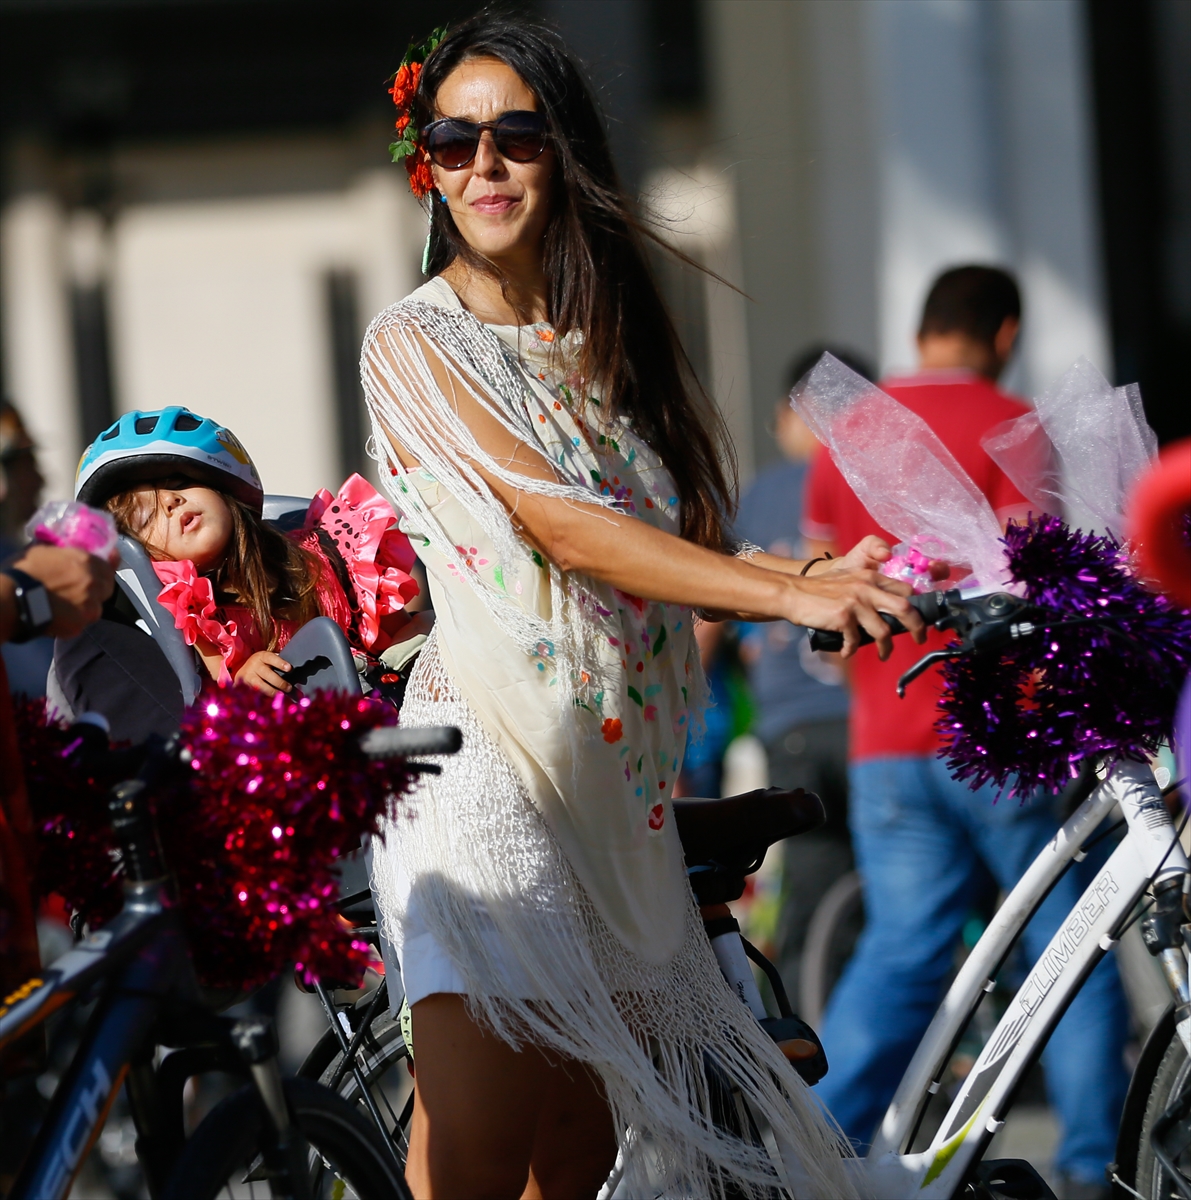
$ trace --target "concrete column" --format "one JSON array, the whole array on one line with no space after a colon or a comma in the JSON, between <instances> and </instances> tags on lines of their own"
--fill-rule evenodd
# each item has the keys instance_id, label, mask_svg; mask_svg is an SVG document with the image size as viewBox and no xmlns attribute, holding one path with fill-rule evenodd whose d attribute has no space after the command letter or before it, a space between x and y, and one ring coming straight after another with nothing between
<instances>
[{"instance_id":1,"label":"concrete column","mask_svg":"<svg viewBox=\"0 0 1191 1200\"><path fill-rule=\"evenodd\" d=\"M1008 262L1011 244L1005 224L994 117L994 93L987 24L992 6L973 0L900 0L864 6L870 71L874 86L873 106L879 198L877 280L880 366L885 372L914 365L913 341L923 300L933 276L947 266L967 262Z\"/></svg>"},{"instance_id":2,"label":"concrete column","mask_svg":"<svg viewBox=\"0 0 1191 1200\"><path fill-rule=\"evenodd\" d=\"M76 467L82 449L73 378L73 358L64 255L65 217L58 203L49 194L35 192L18 195L7 204L0 220L0 264L6 393L18 407L38 446L39 463L47 482L46 498L63 499L72 497Z\"/></svg>"},{"instance_id":3,"label":"concrete column","mask_svg":"<svg viewBox=\"0 0 1191 1200\"><path fill-rule=\"evenodd\" d=\"M814 0L806 5L811 53L811 119L814 125L813 158L805 165L814 182L814 211L818 231L814 241L820 293L822 338L849 347L875 362L878 351L876 277L878 255L877 220L879 205L875 156L872 82L869 76L864 16L867 0Z\"/></svg>"},{"instance_id":4,"label":"concrete column","mask_svg":"<svg viewBox=\"0 0 1191 1200\"><path fill-rule=\"evenodd\" d=\"M1062 375L1081 354L1089 357L1107 376L1112 374L1111 350L1107 328L1090 123L1092 111L1083 5L1076 0L1005 0L993 7L1003 133L1004 188L1015 247L1014 260L1027 304L1020 357L1020 382L1027 395L1038 394Z\"/></svg>"},{"instance_id":5,"label":"concrete column","mask_svg":"<svg viewBox=\"0 0 1191 1200\"><path fill-rule=\"evenodd\" d=\"M961 262L1001 263L1017 272L1026 302L1022 349L1005 383L1028 396L1046 387L1082 353L1106 370L1110 366L1098 243L1083 9L1078 0L1006 0L994 5L975 0L901 0L864 6L876 133L879 201L877 269L881 367L888 372L913 363L913 337L927 288L938 271Z\"/></svg>"},{"instance_id":6,"label":"concrete column","mask_svg":"<svg viewBox=\"0 0 1191 1200\"><path fill-rule=\"evenodd\" d=\"M748 298L743 307L747 331L751 402L746 427L751 429L753 459L759 467L777 455L767 428L773 402L780 394L787 364L795 352L819 333L814 197L805 168L812 155L806 141L807 5L775 0L705 0L713 134L708 155L734 186L740 283ZM738 447L742 460L749 458L746 448Z\"/></svg>"}]
</instances>

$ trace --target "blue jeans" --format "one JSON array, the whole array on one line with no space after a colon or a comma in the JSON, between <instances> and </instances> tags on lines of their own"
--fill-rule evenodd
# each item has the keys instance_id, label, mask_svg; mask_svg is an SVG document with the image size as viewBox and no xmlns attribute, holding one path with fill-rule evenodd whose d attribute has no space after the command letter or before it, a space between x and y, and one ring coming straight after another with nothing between
<instances>
[{"instance_id":1,"label":"blue jeans","mask_svg":"<svg viewBox=\"0 0 1191 1200\"><path fill-rule=\"evenodd\" d=\"M962 928L986 867L1003 890L1011 888L1058 827L1057 812L1049 797L1024 806L1008 795L994 805L992 789L975 792L951 779L944 764L933 756L865 760L850 767L850 822L857 862L864 881L867 923L856 950L830 1000L821 1033L831 1069L817 1090L848 1136L860 1145L869 1142L940 1000ZM1102 1182L1104 1165L1113 1159L1117 1129L1128 1081L1123 1060L1127 1023L1125 1000L1112 954L1095 969L1055 1030L1043 1055L1049 1099L1063 1126L1055 1167L1075 1179ZM1090 880L1090 862L1067 870L1024 931L1024 949L1033 963Z\"/></svg>"}]
</instances>

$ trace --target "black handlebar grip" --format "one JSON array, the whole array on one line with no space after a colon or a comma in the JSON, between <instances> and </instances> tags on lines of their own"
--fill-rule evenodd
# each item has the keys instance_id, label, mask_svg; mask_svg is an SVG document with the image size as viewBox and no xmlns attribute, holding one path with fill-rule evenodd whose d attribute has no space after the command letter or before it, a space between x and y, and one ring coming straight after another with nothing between
<instances>
[{"instance_id":1,"label":"black handlebar grip","mask_svg":"<svg viewBox=\"0 0 1191 1200\"><path fill-rule=\"evenodd\" d=\"M909 596L909 602L920 614L928 625L935 625L942 616L944 611L942 598L945 593L937 592L928 592ZM839 652L843 647L843 634L835 631L812 629L810 633L811 650L830 652ZM905 628L895 617L883 612L879 614L888 625L894 635L906 632ZM871 644L875 639L862 628L860 628L859 645Z\"/></svg>"},{"instance_id":2,"label":"black handlebar grip","mask_svg":"<svg viewBox=\"0 0 1191 1200\"><path fill-rule=\"evenodd\" d=\"M457 753L462 744L462 736L458 727L448 726L433 727L387 727L372 729L360 737L359 746L368 757L381 759Z\"/></svg>"}]
</instances>

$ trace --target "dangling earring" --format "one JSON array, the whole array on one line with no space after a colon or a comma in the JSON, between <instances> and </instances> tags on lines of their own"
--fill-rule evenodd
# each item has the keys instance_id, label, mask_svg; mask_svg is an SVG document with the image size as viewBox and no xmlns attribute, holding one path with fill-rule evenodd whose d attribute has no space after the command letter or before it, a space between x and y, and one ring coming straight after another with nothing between
<instances>
[{"instance_id":1,"label":"dangling earring","mask_svg":"<svg viewBox=\"0 0 1191 1200\"><path fill-rule=\"evenodd\" d=\"M440 194L440 199L441 203L446 204L448 203L448 199L444 194Z\"/></svg>"},{"instance_id":2,"label":"dangling earring","mask_svg":"<svg viewBox=\"0 0 1191 1200\"><path fill-rule=\"evenodd\" d=\"M422 276L427 276L429 271L429 262L431 246L432 222L432 214L433 210L432 207L427 209L428 225L428 229L423 252L421 267Z\"/></svg>"}]
</instances>

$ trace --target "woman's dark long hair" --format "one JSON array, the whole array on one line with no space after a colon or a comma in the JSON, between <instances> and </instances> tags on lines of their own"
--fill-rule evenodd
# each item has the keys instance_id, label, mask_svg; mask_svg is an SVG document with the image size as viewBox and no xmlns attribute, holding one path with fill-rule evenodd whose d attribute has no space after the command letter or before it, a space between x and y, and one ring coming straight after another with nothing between
<instances>
[{"instance_id":1,"label":"woman's dark long hair","mask_svg":"<svg viewBox=\"0 0 1191 1200\"><path fill-rule=\"evenodd\" d=\"M434 101L444 80L460 63L487 56L512 67L535 95L547 120L559 172L545 237L545 275L549 283L548 316L559 335L578 330L584 335L578 371L659 455L673 477L681 503L683 537L720 550L725 520L735 507L735 464L724 424L695 377L645 258L645 239L671 251L640 219L618 180L600 113L589 85L554 33L530 22L484 13L453 29L425 62L411 116L419 129L438 116ZM498 268L464 242L447 207L432 198L428 274L438 275L456 259L507 284Z\"/></svg>"}]
</instances>

